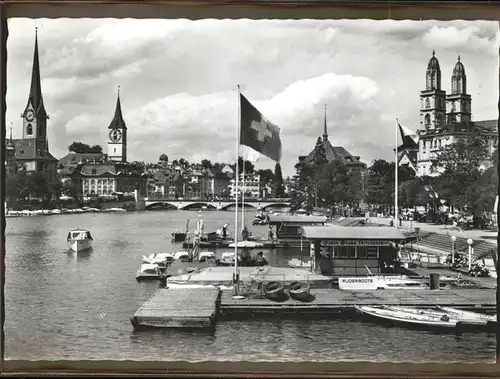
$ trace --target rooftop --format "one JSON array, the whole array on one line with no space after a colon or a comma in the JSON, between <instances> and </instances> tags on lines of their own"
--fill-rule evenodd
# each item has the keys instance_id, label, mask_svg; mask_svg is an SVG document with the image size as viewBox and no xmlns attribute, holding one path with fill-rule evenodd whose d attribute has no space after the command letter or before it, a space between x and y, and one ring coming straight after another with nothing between
<instances>
[{"instance_id":1,"label":"rooftop","mask_svg":"<svg viewBox=\"0 0 500 379\"><path fill-rule=\"evenodd\" d=\"M338 227L334 228L318 227L308 227L306 226L302 228L304 237L312 239L371 239L394 240L403 240L406 238L399 229L394 227Z\"/></svg>"}]
</instances>

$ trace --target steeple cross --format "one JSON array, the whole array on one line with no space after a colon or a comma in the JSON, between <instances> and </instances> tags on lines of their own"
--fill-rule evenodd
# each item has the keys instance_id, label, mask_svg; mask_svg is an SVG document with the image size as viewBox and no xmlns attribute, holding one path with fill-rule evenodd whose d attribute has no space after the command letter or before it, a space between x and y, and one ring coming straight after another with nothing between
<instances>
[{"instance_id":1,"label":"steeple cross","mask_svg":"<svg viewBox=\"0 0 500 379\"><path fill-rule=\"evenodd\" d=\"M260 142L264 142L265 141L265 137L267 137L271 138L272 134L269 128L267 121L265 121L265 127L262 123L252 122L251 124L251 128L256 131L257 131L257 138Z\"/></svg>"}]
</instances>

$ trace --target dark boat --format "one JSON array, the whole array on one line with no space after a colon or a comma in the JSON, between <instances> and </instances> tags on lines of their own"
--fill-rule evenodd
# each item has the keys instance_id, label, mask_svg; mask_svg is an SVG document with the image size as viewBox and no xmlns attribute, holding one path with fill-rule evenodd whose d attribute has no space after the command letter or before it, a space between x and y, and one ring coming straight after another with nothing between
<instances>
[{"instance_id":1,"label":"dark boat","mask_svg":"<svg viewBox=\"0 0 500 379\"><path fill-rule=\"evenodd\" d=\"M283 283L276 281L270 281L272 282L268 282L263 285L263 291L266 297L270 299L271 300L276 300L280 298L280 297L284 295L284 287Z\"/></svg>"},{"instance_id":2,"label":"dark boat","mask_svg":"<svg viewBox=\"0 0 500 379\"><path fill-rule=\"evenodd\" d=\"M295 281L297 282L292 282L289 286L289 293L291 297L297 300L305 300L309 298L310 294L310 284L306 282L301 282Z\"/></svg>"},{"instance_id":3,"label":"dark boat","mask_svg":"<svg viewBox=\"0 0 500 379\"><path fill-rule=\"evenodd\" d=\"M172 234L172 238L173 242L177 243L182 242L184 242L186 239L187 233L185 232L173 232Z\"/></svg>"}]
</instances>

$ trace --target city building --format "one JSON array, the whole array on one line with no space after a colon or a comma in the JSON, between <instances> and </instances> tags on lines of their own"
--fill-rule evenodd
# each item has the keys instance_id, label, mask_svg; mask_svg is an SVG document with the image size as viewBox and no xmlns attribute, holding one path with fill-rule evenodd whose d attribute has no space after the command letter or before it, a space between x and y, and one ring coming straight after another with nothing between
<instances>
[{"instance_id":1,"label":"city building","mask_svg":"<svg viewBox=\"0 0 500 379\"><path fill-rule=\"evenodd\" d=\"M346 165L349 170L362 170L366 168L366 164L360 161L360 156L354 156L350 153L342 146L333 146L330 141L328 137L326 114L326 107L325 105L324 124L324 129L323 136L318 139L318 143L321 143L324 149L325 154L327 162L332 162L330 161L336 160L340 161ZM316 146L307 156L300 156L299 160L301 164L309 165L314 164L317 148L316 150Z\"/></svg>"},{"instance_id":2,"label":"city building","mask_svg":"<svg viewBox=\"0 0 500 379\"><path fill-rule=\"evenodd\" d=\"M47 121L49 117L45 109L42 93L37 32L35 32L35 41L31 80L30 90L26 107L21 116L22 120L22 138L11 140L14 148L17 165L28 171L32 171L45 172L50 179L56 178L57 160L50 154L47 133Z\"/></svg>"},{"instance_id":3,"label":"city building","mask_svg":"<svg viewBox=\"0 0 500 379\"><path fill-rule=\"evenodd\" d=\"M240 195L242 191L244 191L245 197L258 198L261 196L260 179L260 175L254 173L252 174L245 174L244 179L241 173L238 178L238 186L240 190ZM230 195L233 199L236 195L235 184L235 180L234 178L230 180Z\"/></svg>"},{"instance_id":4,"label":"city building","mask_svg":"<svg viewBox=\"0 0 500 379\"><path fill-rule=\"evenodd\" d=\"M441 71L439 62L433 51L426 70L426 87L420 94L420 127L417 131L418 135L418 148L401 149L400 164L409 164L419 176L440 174L431 170L433 160L440 148L452 144L460 138L468 138L479 135L485 139L490 156L496 150L498 142L498 120L473 121L471 102L471 96L467 92L467 78L464 65L459 56L452 73L451 80L451 91L448 95L441 87ZM483 167L488 167L491 161L482 162Z\"/></svg>"},{"instance_id":5,"label":"city building","mask_svg":"<svg viewBox=\"0 0 500 379\"><path fill-rule=\"evenodd\" d=\"M15 143L13 142L12 135L12 127L10 130L10 137L9 139L5 141L5 160L6 174L9 175L14 175L17 171L17 164L15 154Z\"/></svg>"}]
</instances>

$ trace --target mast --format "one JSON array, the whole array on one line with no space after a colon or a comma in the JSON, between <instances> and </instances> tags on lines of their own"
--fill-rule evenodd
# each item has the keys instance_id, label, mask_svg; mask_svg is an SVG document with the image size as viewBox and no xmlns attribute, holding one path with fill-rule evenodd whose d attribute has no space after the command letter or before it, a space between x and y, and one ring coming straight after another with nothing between
<instances>
[{"instance_id":1,"label":"mast","mask_svg":"<svg viewBox=\"0 0 500 379\"><path fill-rule=\"evenodd\" d=\"M398 128L399 122L397 117L396 120L397 121L395 131L396 129L395 138L395 209L394 226L398 228L398 132L399 132Z\"/></svg>"},{"instance_id":2,"label":"mast","mask_svg":"<svg viewBox=\"0 0 500 379\"><path fill-rule=\"evenodd\" d=\"M242 154L242 165L243 165L242 170L242 187L241 208L241 227L242 231L243 231L245 224L244 216L245 214L245 210L244 205L245 205L244 201L245 197L245 159L244 155L246 154ZM242 235L242 241L243 239L243 233Z\"/></svg>"}]
</instances>

